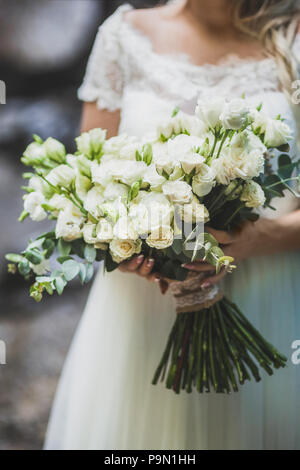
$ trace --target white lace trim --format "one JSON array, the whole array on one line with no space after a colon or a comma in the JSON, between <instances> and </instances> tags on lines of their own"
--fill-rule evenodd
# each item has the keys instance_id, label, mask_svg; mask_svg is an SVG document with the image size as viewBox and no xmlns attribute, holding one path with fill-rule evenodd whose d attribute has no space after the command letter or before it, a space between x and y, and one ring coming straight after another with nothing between
<instances>
[{"instance_id":1,"label":"white lace trim","mask_svg":"<svg viewBox=\"0 0 300 470\"><path fill-rule=\"evenodd\" d=\"M99 28L99 32L89 60L85 79L78 93L80 99L87 101L97 101L98 107L113 111L122 107L122 94L126 86L139 90L150 91L164 99L179 103L185 101L189 101L213 88L215 93L230 96L244 93L248 96L254 96L259 93L279 91L275 60L268 58L258 60L254 58L242 58L230 54L217 64L194 65L186 54L160 54L154 51L150 39L123 18L124 13L132 9L132 5L126 4L121 7ZM295 52L299 58L300 40L300 34L295 40Z\"/></svg>"}]
</instances>

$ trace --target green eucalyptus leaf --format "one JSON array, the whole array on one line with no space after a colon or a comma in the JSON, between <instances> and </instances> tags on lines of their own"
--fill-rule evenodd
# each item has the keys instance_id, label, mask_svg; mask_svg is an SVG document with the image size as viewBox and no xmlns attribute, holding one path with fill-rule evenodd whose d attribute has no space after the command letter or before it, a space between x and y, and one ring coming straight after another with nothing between
<instances>
[{"instance_id":1,"label":"green eucalyptus leaf","mask_svg":"<svg viewBox=\"0 0 300 470\"><path fill-rule=\"evenodd\" d=\"M25 258L30 262L35 265L36 265L40 264L43 260L43 256L41 252L35 249L33 249L25 252Z\"/></svg>"},{"instance_id":2,"label":"green eucalyptus leaf","mask_svg":"<svg viewBox=\"0 0 300 470\"><path fill-rule=\"evenodd\" d=\"M96 249L91 245L86 245L84 249L84 257L88 263L92 263L95 261L96 257Z\"/></svg>"},{"instance_id":3,"label":"green eucalyptus leaf","mask_svg":"<svg viewBox=\"0 0 300 470\"><path fill-rule=\"evenodd\" d=\"M82 263L79 266L79 278L81 283L84 284L85 282L87 272L86 269L86 265Z\"/></svg>"},{"instance_id":4,"label":"green eucalyptus leaf","mask_svg":"<svg viewBox=\"0 0 300 470\"><path fill-rule=\"evenodd\" d=\"M84 282L87 283L91 280L94 274L94 269L93 264L87 264L85 265L86 269L86 273Z\"/></svg>"},{"instance_id":5,"label":"green eucalyptus leaf","mask_svg":"<svg viewBox=\"0 0 300 470\"><path fill-rule=\"evenodd\" d=\"M80 270L79 265L75 260L66 260L62 265L62 269L64 276L67 281L71 281L72 280L78 275Z\"/></svg>"},{"instance_id":6,"label":"green eucalyptus leaf","mask_svg":"<svg viewBox=\"0 0 300 470\"><path fill-rule=\"evenodd\" d=\"M55 278L54 283L55 288L58 294L58 295L62 295L62 294L67 283L66 282L61 276Z\"/></svg>"},{"instance_id":7,"label":"green eucalyptus leaf","mask_svg":"<svg viewBox=\"0 0 300 470\"><path fill-rule=\"evenodd\" d=\"M67 242L61 238L60 238L57 244L57 248L60 255L63 256L67 256L70 254L72 247L71 243Z\"/></svg>"},{"instance_id":8,"label":"green eucalyptus leaf","mask_svg":"<svg viewBox=\"0 0 300 470\"><path fill-rule=\"evenodd\" d=\"M28 260L24 259L23 260L19 262L18 267L19 273L23 276L27 276L31 271L30 265Z\"/></svg>"}]
</instances>

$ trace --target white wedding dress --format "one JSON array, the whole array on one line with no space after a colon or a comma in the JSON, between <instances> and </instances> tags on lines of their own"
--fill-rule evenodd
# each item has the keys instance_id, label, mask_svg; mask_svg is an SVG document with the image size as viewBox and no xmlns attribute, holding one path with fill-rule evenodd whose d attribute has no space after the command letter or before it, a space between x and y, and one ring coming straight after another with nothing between
<instances>
[{"instance_id":1,"label":"white wedding dress","mask_svg":"<svg viewBox=\"0 0 300 470\"><path fill-rule=\"evenodd\" d=\"M252 382L241 386L240 392L232 395L182 393L178 396L161 385L151 386L152 377L162 353L175 316L171 295L162 296L157 286L137 276L118 272L104 275L100 269L92 289L85 312L70 350L58 389L47 434L46 449L182 449L300 449L300 368L291 363L291 343L300 337L300 252L248 260L241 264L235 273L227 277L224 286L226 293L233 298L256 327L289 358L288 368L277 371L272 378L263 373L263 380L259 384ZM273 115L282 114L295 129L291 111L283 95L278 89L275 62L270 58L259 61L228 56L222 64L197 66L192 64L186 56L160 55L153 51L149 40L125 21L123 13L133 7L127 5L119 8L101 27L89 62L86 76L79 93L80 100L97 101L99 107L111 110L121 109L120 131L135 135L141 135L153 128L162 117L169 117L175 105L192 114L198 95L209 92L236 97L244 94L255 103L263 102L266 109ZM296 208L297 201L288 195L284 200L278 200L278 215ZM295 50L300 48L300 40L297 36Z\"/></svg>"}]
</instances>

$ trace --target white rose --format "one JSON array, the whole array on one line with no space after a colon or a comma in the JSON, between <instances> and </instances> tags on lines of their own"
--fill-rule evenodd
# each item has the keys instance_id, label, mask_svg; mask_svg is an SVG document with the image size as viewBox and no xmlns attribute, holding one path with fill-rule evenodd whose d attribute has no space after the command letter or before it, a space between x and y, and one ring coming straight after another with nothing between
<instances>
[{"instance_id":1,"label":"white rose","mask_svg":"<svg viewBox=\"0 0 300 470\"><path fill-rule=\"evenodd\" d=\"M76 140L77 148L79 152L92 158L93 160L94 158L98 159L102 151L103 146L106 138L106 131L100 128L96 128L82 134Z\"/></svg>"},{"instance_id":2,"label":"white rose","mask_svg":"<svg viewBox=\"0 0 300 470\"><path fill-rule=\"evenodd\" d=\"M164 143L157 143L152 146L153 154L153 164L155 164L158 173L161 174L164 172L168 174L171 174L173 170L176 163L168 152L168 144Z\"/></svg>"},{"instance_id":3,"label":"white rose","mask_svg":"<svg viewBox=\"0 0 300 470\"><path fill-rule=\"evenodd\" d=\"M50 183L55 186L68 188L75 179L76 175L74 169L67 165L60 165L54 169L50 171L46 178L49 182Z\"/></svg>"},{"instance_id":4,"label":"white rose","mask_svg":"<svg viewBox=\"0 0 300 470\"><path fill-rule=\"evenodd\" d=\"M151 188L151 189L155 189L160 188L160 187L166 180L163 176L159 175L156 169L155 165L151 164L146 171L143 178L143 182L149 184Z\"/></svg>"},{"instance_id":5,"label":"white rose","mask_svg":"<svg viewBox=\"0 0 300 470\"><path fill-rule=\"evenodd\" d=\"M108 201L113 201L117 199L126 200L128 196L128 187L125 185L120 183L110 182L105 188L103 194L105 200Z\"/></svg>"},{"instance_id":6,"label":"white rose","mask_svg":"<svg viewBox=\"0 0 300 470\"><path fill-rule=\"evenodd\" d=\"M77 173L75 180L75 188L78 196L83 200L86 196L87 192L91 189L92 183L91 185L91 180L85 176L79 173Z\"/></svg>"},{"instance_id":7,"label":"white rose","mask_svg":"<svg viewBox=\"0 0 300 470\"><path fill-rule=\"evenodd\" d=\"M97 243L109 243L113 238L113 228L111 224L105 219L104 218L99 221L99 222L96 229L97 237Z\"/></svg>"},{"instance_id":8,"label":"white rose","mask_svg":"<svg viewBox=\"0 0 300 470\"><path fill-rule=\"evenodd\" d=\"M240 133L235 134L231 141L230 146L231 155L235 158L240 158L240 156L252 152L253 150L257 150L263 155L267 150L266 146L261 142L260 138L251 132L247 130Z\"/></svg>"},{"instance_id":9,"label":"white rose","mask_svg":"<svg viewBox=\"0 0 300 470\"><path fill-rule=\"evenodd\" d=\"M75 207L70 200L69 200L64 196L56 193L53 196L47 203L49 206L54 208L54 210L52 213L53 215L58 216L60 210L65 210L63 209L70 208L71 211L74 207Z\"/></svg>"},{"instance_id":10,"label":"white rose","mask_svg":"<svg viewBox=\"0 0 300 470\"><path fill-rule=\"evenodd\" d=\"M260 185L253 181L247 181L244 186L243 191L240 197L241 201L245 202L246 207L255 208L257 208L264 205L266 199L265 196L264 192Z\"/></svg>"},{"instance_id":11,"label":"white rose","mask_svg":"<svg viewBox=\"0 0 300 470\"><path fill-rule=\"evenodd\" d=\"M113 229L111 224L105 219L101 219L98 224L94 224L90 223L86 224L83 228L83 237L86 243L95 245L109 243L113 238Z\"/></svg>"},{"instance_id":12,"label":"white rose","mask_svg":"<svg viewBox=\"0 0 300 470\"><path fill-rule=\"evenodd\" d=\"M185 134L186 132L191 135L200 135L204 133L205 129L203 125L200 121L193 116L180 111L175 116L158 124L157 129L157 138L160 139L166 140L170 139L173 135Z\"/></svg>"},{"instance_id":13,"label":"white rose","mask_svg":"<svg viewBox=\"0 0 300 470\"><path fill-rule=\"evenodd\" d=\"M204 223L208 221L209 219L209 214L206 208L203 204L200 204L196 196L194 196L192 202L188 204L177 206L179 214L182 220L187 223L200 223L200 222Z\"/></svg>"},{"instance_id":14,"label":"white rose","mask_svg":"<svg viewBox=\"0 0 300 470\"><path fill-rule=\"evenodd\" d=\"M182 178L184 176L184 172L180 163L179 163L177 164L176 164L173 170L170 174L169 177L169 181L175 181Z\"/></svg>"},{"instance_id":15,"label":"white rose","mask_svg":"<svg viewBox=\"0 0 300 470\"><path fill-rule=\"evenodd\" d=\"M24 197L24 210L29 213L30 216L33 221L41 221L47 218L47 214L45 210L42 208L42 204L43 204L47 203L42 193L36 191L31 193L30 193Z\"/></svg>"},{"instance_id":16,"label":"white rose","mask_svg":"<svg viewBox=\"0 0 300 470\"><path fill-rule=\"evenodd\" d=\"M99 206L99 212L100 216L109 219L110 222L114 223L118 220L116 219L123 217L127 217L127 208L121 200L117 199L116 201L104 203Z\"/></svg>"},{"instance_id":17,"label":"white rose","mask_svg":"<svg viewBox=\"0 0 300 470\"><path fill-rule=\"evenodd\" d=\"M59 213L56 225L56 238L62 238L67 241L72 241L78 239L82 237L82 233L81 226L83 222L84 218L75 210L68 207Z\"/></svg>"},{"instance_id":18,"label":"white rose","mask_svg":"<svg viewBox=\"0 0 300 470\"><path fill-rule=\"evenodd\" d=\"M28 183L28 187L33 189L38 192L43 193L44 182L43 181L39 176L35 176L31 177Z\"/></svg>"},{"instance_id":19,"label":"white rose","mask_svg":"<svg viewBox=\"0 0 300 470\"><path fill-rule=\"evenodd\" d=\"M64 145L57 140L55 139L50 137L44 142L44 146L47 154L52 160L54 160L59 163L64 163L66 158L66 150Z\"/></svg>"},{"instance_id":20,"label":"white rose","mask_svg":"<svg viewBox=\"0 0 300 470\"><path fill-rule=\"evenodd\" d=\"M96 225L97 224L86 223L88 224L85 224L82 230L83 240L84 238L85 243L90 244L95 244L97 241L97 239L95 235Z\"/></svg>"},{"instance_id":21,"label":"white rose","mask_svg":"<svg viewBox=\"0 0 300 470\"><path fill-rule=\"evenodd\" d=\"M133 143L129 143L120 149L119 156L120 159L131 160L136 160L136 152L137 152L141 153L142 149L142 145L140 143L136 143L134 141Z\"/></svg>"},{"instance_id":22,"label":"white rose","mask_svg":"<svg viewBox=\"0 0 300 470\"><path fill-rule=\"evenodd\" d=\"M136 138L132 136L128 136L128 135L124 133L117 136L111 138L105 141L103 149L103 151L105 155L107 154L116 158L120 158L120 154L122 150L122 149L127 147L127 151L129 149L128 146L134 145L138 142Z\"/></svg>"},{"instance_id":23,"label":"white rose","mask_svg":"<svg viewBox=\"0 0 300 470\"><path fill-rule=\"evenodd\" d=\"M220 117L220 119L225 129L229 129L238 130L247 122L247 118L249 114L249 107L244 99L234 99L227 103L226 104Z\"/></svg>"},{"instance_id":24,"label":"white rose","mask_svg":"<svg viewBox=\"0 0 300 470\"><path fill-rule=\"evenodd\" d=\"M111 175L113 179L121 182L130 186L137 181L143 178L144 173L147 169L147 165L143 162L139 161L139 162L135 161L125 160L120 160L116 161L117 165L114 165L111 169Z\"/></svg>"},{"instance_id":25,"label":"white rose","mask_svg":"<svg viewBox=\"0 0 300 470\"><path fill-rule=\"evenodd\" d=\"M116 160L112 160L110 157L110 159L106 161L102 159L100 164L96 163L97 162L92 162L91 167L92 182L95 183L100 184L100 185L105 187L108 183L112 181L112 174L119 162Z\"/></svg>"},{"instance_id":26,"label":"white rose","mask_svg":"<svg viewBox=\"0 0 300 470\"><path fill-rule=\"evenodd\" d=\"M172 228L169 226L163 226L159 225L159 226L153 228L149 236L147 237L146 242L151 248L161 249L165 249L169 247L173 244L174 237L174 233Z\"/></svg>"},{"instance_id":27,"label":"white rose","mask_svg":"<svg viewBox=\"0 0 300 470\"><path fill-rule=\"evenodd\" d=\"M194 153L190 152L190 153L184 155L180 160L182 168L186 174L190 174L193 170L194 171L198 172L200 169L202 165L205 160L203 156L199 155L199 153Z\"/></svg>"},{"instance_id":28,"label":"white rose","mask_svg":"<svg viewBox=\"0 0 300 470\"><path fill-rule=\"evenodd\" d=\"M197 196L202 197L210 193L210 192L216 183L215 178L216 177L214 169L203 163L198 171L198 173L193 177L192 182L192 187L193 191Z\"/></svg>"},{"instance_id":29,"label":"white rose","mask_svg":"<svg viewBox=\"0 0 300 470\"><path fill-rule=\"evenodd\" d=\"M174 209L172 205L158 202L154 201L150 204L142 202L137 204L132 204L129 210L129 216L132 221L134 227L138 234L140 235L149 233L153 227L160 225L171 225L174 215Z\"/></svg>"},{"instance_id":30,"label":"white rose","mask_svg":"<svg viewBox=\"0 0 300 470\"><path fill-rule=\"evenodd\" d=\"M96 218L98 218L100 214L100 207L105 201L104 197L103 196L103 190L98 186L94 186L87 194L84 200L84 208L92 215Z\"/></svg>"},{"instance_id":31,"label":"white rose","mask_svg":"<svg viewBox=\"0 0 300 470\"><path fill-rule=\"evenodd\" d=\"M112 240L109 246L110 252L112 256L113 262L120 263L132 257L132 256L141 252L142 241L138 239L139 240L120 240L116 239Z\"/></svg>"},{"instance_id":32,"label":"white rose","mask_svg":"<svg viewBox=\"0 0 300 470\"><path fill-rule=\"evenodd\" d=\"M289 126L280 120L269 119L266 128L264 141L267 147L275 148L285 144L290 140L292 136L292 132Z\"/></svg>"},{"instance_id":33,"label":"white rose","mask_svg":"<svg viewBox=\"0 0 300 470\"><path fill-rule=\"evenodd\" d=\"M187 154L191 152L194 153L198 152L201 148L204 142L200 137L190 136L182 134L177 136L173 139L170 139L167 144L168 154L174 159L178 161L182 158L184 154Z\"/></svg>"},{"instance_id":34,"label":"white rose","mask_svg":"<svg viewBox=\"0 0 300 470\"><path fill-rule=\"evenodd\" d=\"M263 172L265 160L260 150L253 150L248 153L243 151L241 154L236 153L232 153L229 147L222 152L220 157L212 161L212 167L216 174L216 180L221 184L228 185L233 180L237 178L247 179L256 177Z\"/></svg>"},{"instance_id":35,"label":"white rose","mask_svg":"<svg viewBox=\"0 0 300 470\"><path fill-rule=\"evenodd\" d=\"M128 216L124 216L119 218L115 225L113 229L113 232L114 238L119 239L130 240L134 240L138 239L138 234L134 227L134 226L131 220Z\"/></svg>"},{"instance_id":36,"label":"white rose","mask_svg":"<svg viewBox=\"0 0 300 470\"><path fill-rule=\"evenodd\" d=\"M30 263L30 267L36 275L41 276L45 275L46 273L51 271L51 267L49 259L44 259L42 262L37 265L35 265L32 263Z\"/></svg>"},{"instance_id":37,"label":"white rose","mask_svg":"<svg viewBox=\"0 0 300 470\"><path fill-rule=\"evenodd\" d=\"M252 121L252 127L255 132L260 132L260 134L264 134L266 130L267 125L269 118L266 114L261 111L257 111L256 109L250 111L250 118Z\"/></svg>"},{"instance_id":38,"label":"white rose","mask_svg":"<svg viewBox=\"0 0 300 470\"><path fill-rule=\"evenodd\" d=\"M22 160L24 164L33 166L37 164L42 163L47 157L46 149L45 148L44 144L36 143L38 142L34 142L27 146L27 147L23 155Z\"/></svg>"},{"instance_id":39,"label":"white rose","mask_svg":"<svg viewBox=\"0 0 300 470\"><path fill-rule=\"evenodd\" d=\"M221 126L220 117L222 113L226 103L224 98L210 96L206 96L198 100L197 106L195 111L197 116L204 124L207 129L214 129Z\"/></svg>"},{"instance_id":40,"label":"white rose","mask_svg":"<svg viewBox=\"0 0 300 470\"><path fill-rule=\"evenodd\" d=\"M175 181L167 181L162 187L163 192L165 196L169 198L169 200L175 203L188 203L191 201L192 197L192 189L186 182L177 180Z\"/></svg>"}]
</instances>

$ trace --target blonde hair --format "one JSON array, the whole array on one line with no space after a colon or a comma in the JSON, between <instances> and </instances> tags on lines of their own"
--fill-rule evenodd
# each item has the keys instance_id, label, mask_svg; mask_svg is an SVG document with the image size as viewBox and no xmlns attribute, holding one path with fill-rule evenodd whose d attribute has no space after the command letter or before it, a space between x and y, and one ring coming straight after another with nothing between
<instances>
[{"instance_id":1,"label":"blonde hair","mask_svg":"<svg viewBox=\"0 0 300 470\"><path fill-rule=\"evenodd\" d=\"M298 69L298 61L293 52L293 45L299 25L300 17L300 0L234 0L235 6L234 17L236 27L260 41L263 45L268 53L276 60L277 65L278 77L282 90L290 100L293 92L292 84L299 78Z\"/></svg>"}]
</instances>

